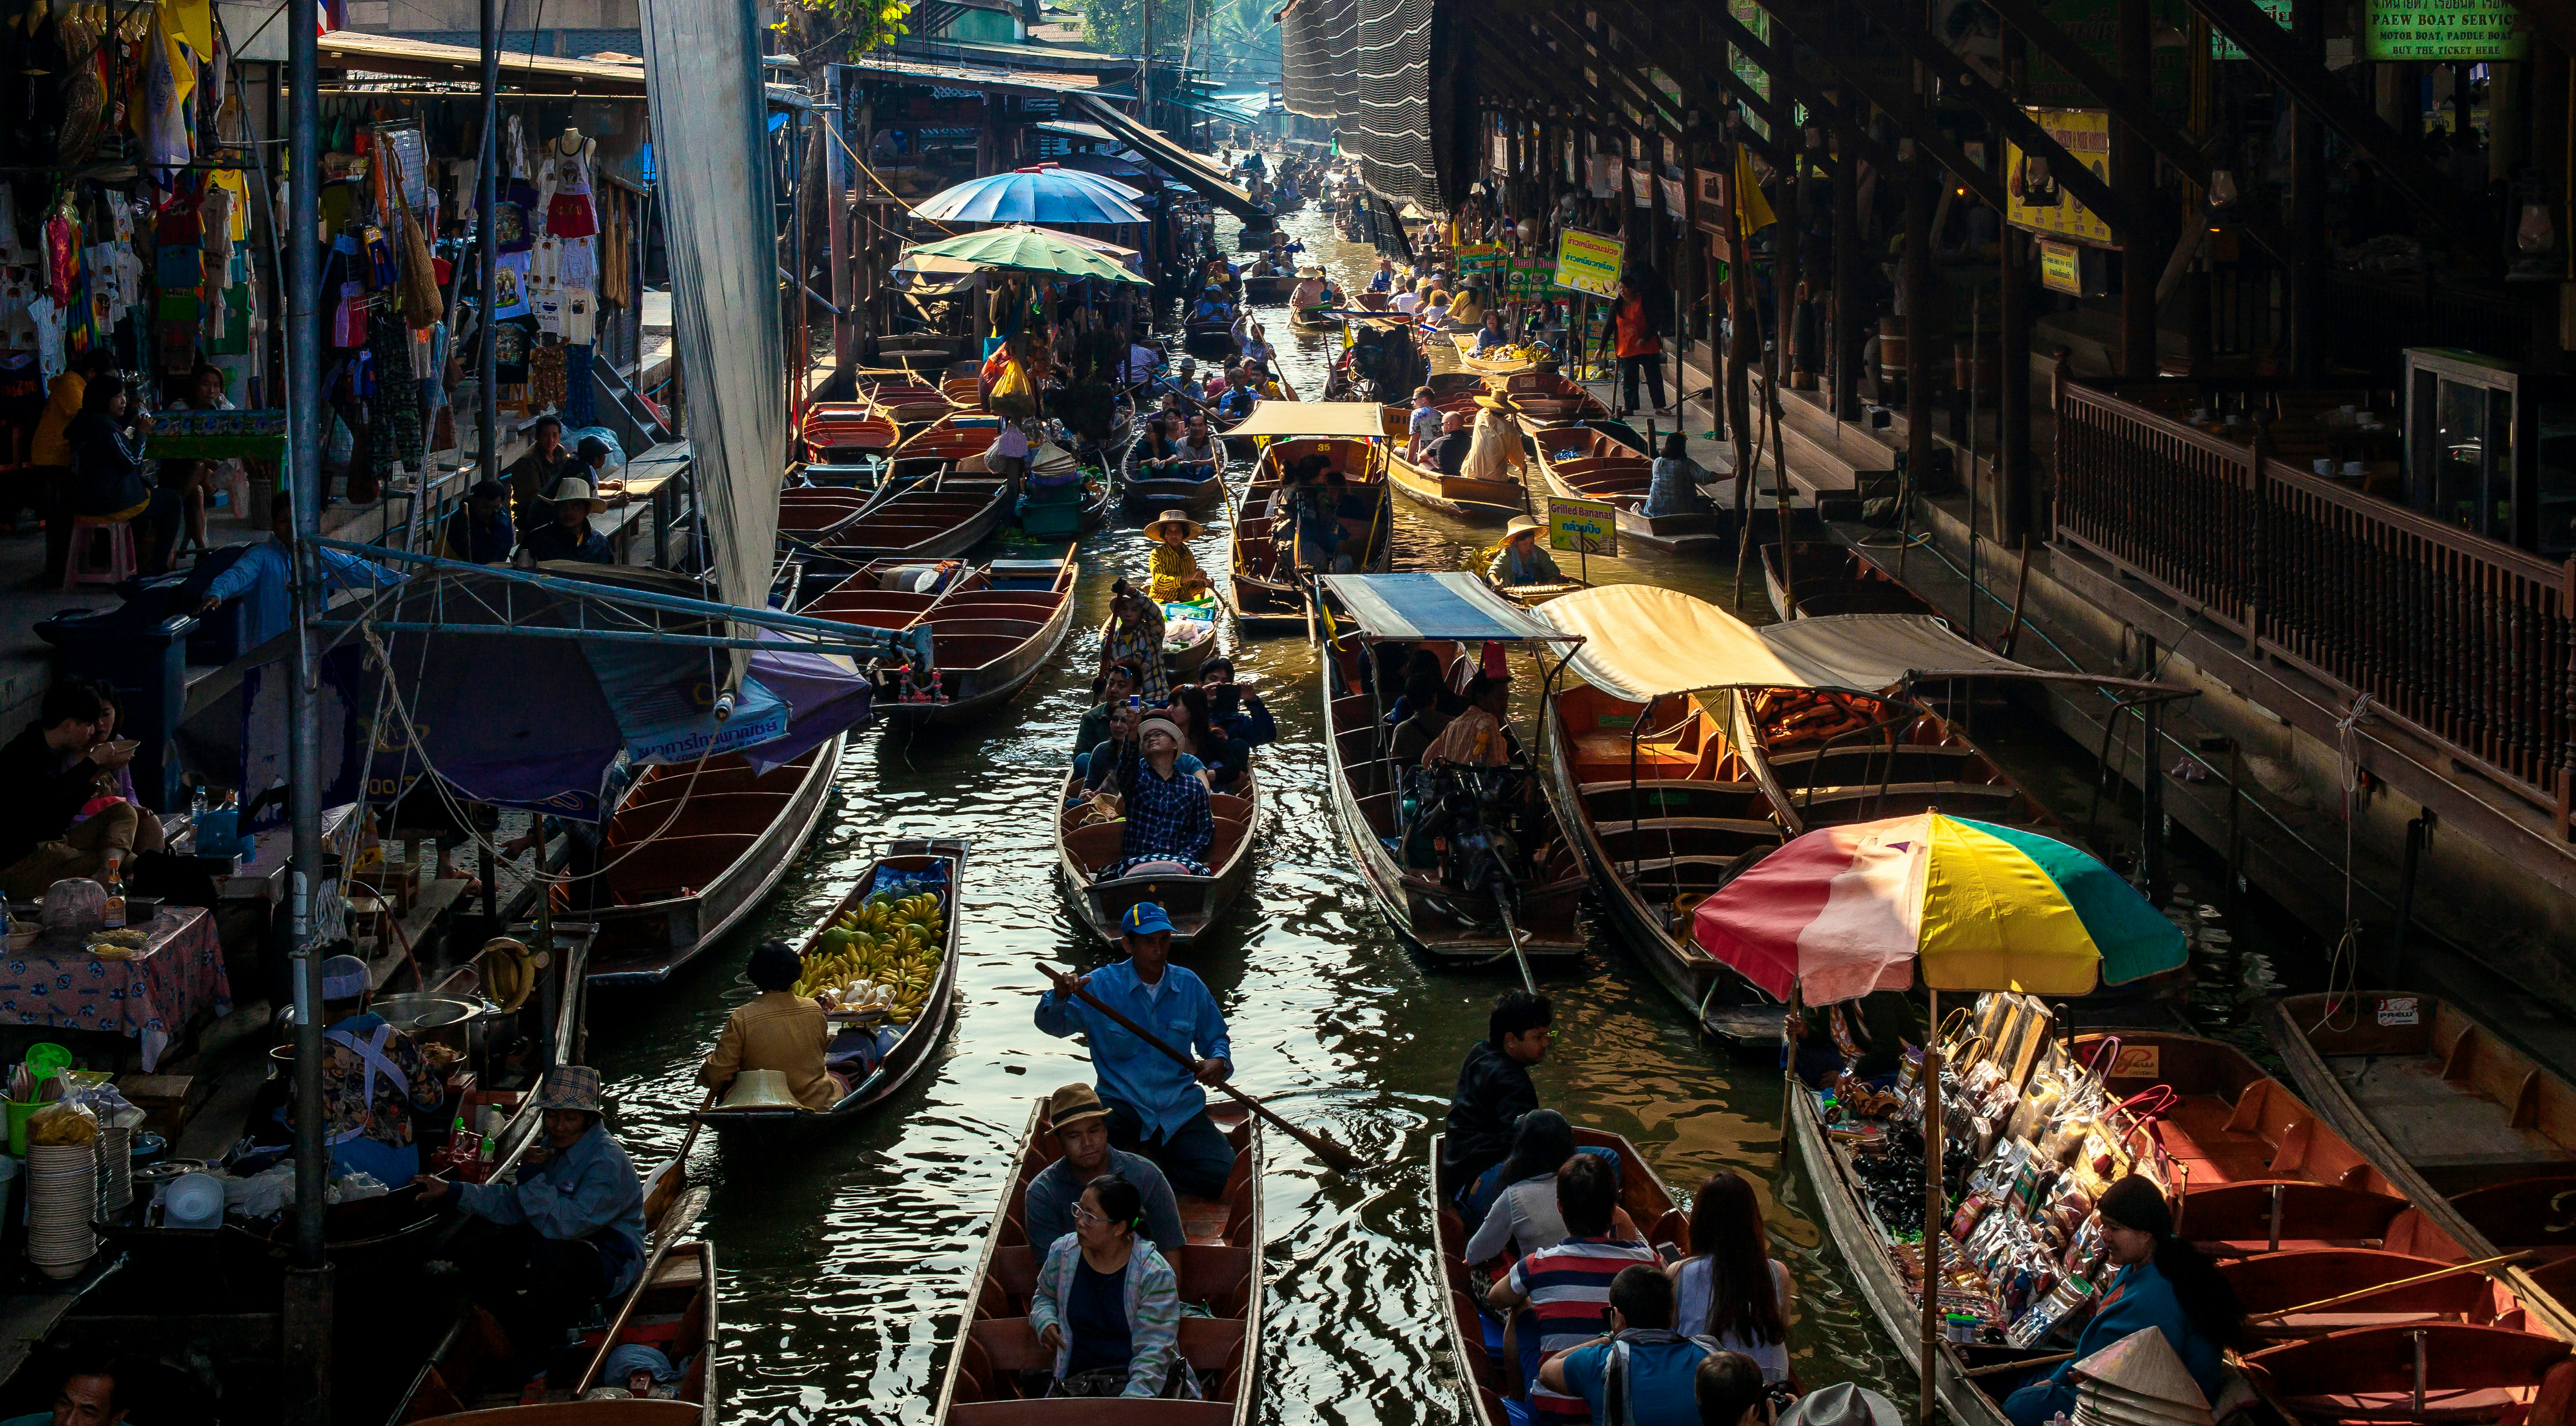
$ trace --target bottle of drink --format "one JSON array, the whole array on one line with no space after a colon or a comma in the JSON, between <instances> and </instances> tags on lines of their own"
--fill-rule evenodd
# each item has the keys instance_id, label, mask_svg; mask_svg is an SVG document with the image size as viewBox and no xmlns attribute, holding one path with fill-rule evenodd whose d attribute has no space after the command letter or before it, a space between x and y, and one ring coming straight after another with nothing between
<instances>
[{"instance_id":1,"label":"bottle of drink","mask_svg":"<svg viewBox=\"0 0 2576 1426\"><path fill-rule=\"evenodd\" d=\"M103 926L108 929L119 929L126 925L126 907L125 890L120 866L111 865L106 878Z\"/></svg>"}]
</instances>

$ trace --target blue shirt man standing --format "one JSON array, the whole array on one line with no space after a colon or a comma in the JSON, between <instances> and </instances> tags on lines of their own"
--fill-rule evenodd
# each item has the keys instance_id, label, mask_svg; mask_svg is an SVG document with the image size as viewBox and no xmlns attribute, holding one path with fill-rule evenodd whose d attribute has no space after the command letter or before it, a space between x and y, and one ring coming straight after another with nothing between
<instances>
[{"instance_id":1,"label":"blue shirt man standing","mask_svg":"<svg viewBox=\"0 0 2576 1426\"><path fill-rule=\"evenodd\" d=\"M1162 1168L1176 1190L1210 1200L1221 1197L1233 1166L1234 1150L1206 1113L1205 1086L1223 1083L1233 1069L1226 1025L1210 991L1191 970L1170 965L1171 922L1159 904L1140 901L1121 918L1121 944L1130 959L1084 976L1048 970L1055 987L1041 998L1035 1012L1036 1027L1052 1037L1087 1036L1102 1099L1108 1109L1112 1146L1139 1153ZM1181 1053L1200 1056L1186 1067L1074 994L1081 990Z\"/></svg>"}]
</instances>

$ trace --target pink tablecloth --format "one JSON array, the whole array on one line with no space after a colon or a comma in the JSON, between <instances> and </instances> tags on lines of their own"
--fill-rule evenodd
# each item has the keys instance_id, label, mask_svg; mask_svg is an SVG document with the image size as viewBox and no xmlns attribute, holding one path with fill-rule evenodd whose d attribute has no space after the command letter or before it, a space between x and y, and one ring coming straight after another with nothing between
<instances>
[{"instance_id":1,"label":"pink tablecloth","mask_svg":"<svg viewBox=\"0 0 2576 1426\"><path fill-rule=\"evenodd\" d=\"M128 960L104 960L85 955L12 954L0 962L0 1023L103 1032L139 1039L143 1070L152 1072L171 1041L203 1010L219 1017L231 1011L229 988L212 914L199 907L169 907L148 927L150 943Z\"/></svg>"}]
</instances>

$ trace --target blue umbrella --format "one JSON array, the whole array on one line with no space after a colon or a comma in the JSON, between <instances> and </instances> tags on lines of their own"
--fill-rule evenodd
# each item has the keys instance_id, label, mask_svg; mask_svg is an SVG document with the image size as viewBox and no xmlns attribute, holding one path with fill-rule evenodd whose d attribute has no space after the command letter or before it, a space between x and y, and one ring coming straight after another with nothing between
<instances>
[{"instance_id":1,"label":"blue umbrella","mask_svg":"<svg viewBox=\"0 0 2576 1426\"><path fill-rule=\"evenodd\" d=\"M1068 223L1140 224L1151 221L1135 204L1143 196L1138 190L1099 175L1049 165L975 179L948 189L915 206L920 216L940 220L995 223L1022 222L1056 225Z\"/></svg>"}]
</instances>

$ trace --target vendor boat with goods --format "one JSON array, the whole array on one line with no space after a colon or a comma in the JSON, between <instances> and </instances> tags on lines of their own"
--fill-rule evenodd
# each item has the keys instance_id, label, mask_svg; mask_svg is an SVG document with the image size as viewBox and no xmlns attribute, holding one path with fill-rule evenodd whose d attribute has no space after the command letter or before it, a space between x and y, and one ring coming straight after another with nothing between
<instances>
[{"instance_id":1,"label":"vendor boat with goods","mask_svg":"<svg viewBox=\"0 0 2576 1426\"><path fill-rule=\"evenodd\" d=\"M932 658L926 665L913 650L887 653L870 667L878 688L874 707L880 718L940 725L962 723L992 712L1025 688L1054 658L1071 626L1074 590L1081 567L1072 546L1054 560L996 560L969 572L951 560L929 565L880 560L861 567L802 611L812 617L904 632L928 631Z\"/></svg>"},{"instance_id":2,"label":"vendor boat with goods","mask_svg":"<svg viewBox=\"0 0 2576 1426\"><path fill-rule=\"evenodd\" d=\"M808 1108L766 1083L743 1085L750 1075L737 1076L738 1091L694 1117L728 1135L760 1140L806 1138L850 1127L916 1079L928 1065L953 1016L967 847L961 840L897 840L860 874L851 890L796 946L802 972L793 993L823 998L836 1032L824 1060L842 1093L827 1109Z\"/></svg>"},{"instance_id":3,"label":"vendor boat with goods","mask_svg":"<svg viewBox=\"0 0 2576 1426\"><path fill-rule=\"evenodd\" d=\"M1388 460L1389 480L1395 492L1421 505L1463 520L1494 524L1528 513L1530 503L1527 489L1519 478L1478 478L1461 474L1453 475L1408 459L1403 451L1410 431L1411 407L1390 405L1384 408L1384 431L1389 443ZM1434 410L1462 412L1472 424L1481 405L1474 394L1435 400ZM1512 451L1517 460L1517 440Z\"/></svg>"},{"instance_id":4,"label":"vendor boat with goods","mask_svg":"<svg viewBox=\"0 0 2576 1426\"><path fill-rule=\"evenodd\" d=\"M1446 672L1442 683L1453 692L1469 686L1481 649L1545 651L1570 639L1494 596L1473 575L1449 574L1326 575L1322 582L1356 627L1329 643L1320 671L1328 775L1344 840L1381 911L1404 939L1438 962L1496 966L1579 959L1586 948L1578 907L1589 879L1526 754L1507 754L1499 724L1492 729L1489 759L1473 756L1430 762L1392 757L1390 744L1410 745L1390 719L1396 672L1426 655ZM1452 750L1437 740L1427 752ZM1508 699L1507 678L1495 696Z\"/></svg>"},{"instance_id":5,"label":"vendor boat with goods","mask_svg":"<svg viewBox=\"0 0 2576 1426\"><path fill-rule=\"evenodd\" d=\"M1160 1401L1044 1399L1045 1386L1030 1391L1022 1374L1048 1378L1060 1367L1058 1354L1043 1343L1028 1314L1050 1244L1032 1244L1026 1228L1029 1184L1064 1154L1041 1103L1021 1138L1014 1171L995 1209L961 1305L965 1313L931 1420L944 1426L1102 1426L1111 1422L1148 1420L1168 1426L1248 1426L1257 1394L1265 1297L1261 1134L1250 1113L1232 1104L1211 1104L1206 1112L1233 1150L1234 1164L1220 1198L1176 1197L1186 1243L1155 1246L1172 1271L1181 1305L1172 1371L1188 1370L1189 1380Z\"/></svg>"},{"instance_id":6,"label":"vendor boat with goods","mask_svg":"<svg viewBox=\"0 0 2576 1426\"><path fill-rule=\"evenodd\" d=\"M1391 567L1393 521L1384 462L1387 445L1379 406L1366 402L1264 402L1237 429L1237 434L1270 438L1233 511L1230 577L1220 593L1245 634L1308 628L1313 621L1313 573L1333 571L1333 564L1346 557L1351 570L1383 572ZM1353 508L1346 518L1337 510L1327 516L1339 521L1340 549L1330 552L1301 549L1286 486L1299 470L1339 472ZM1315 499L1323 499L1318 473Z\"/></svg>"}]
</instances>

